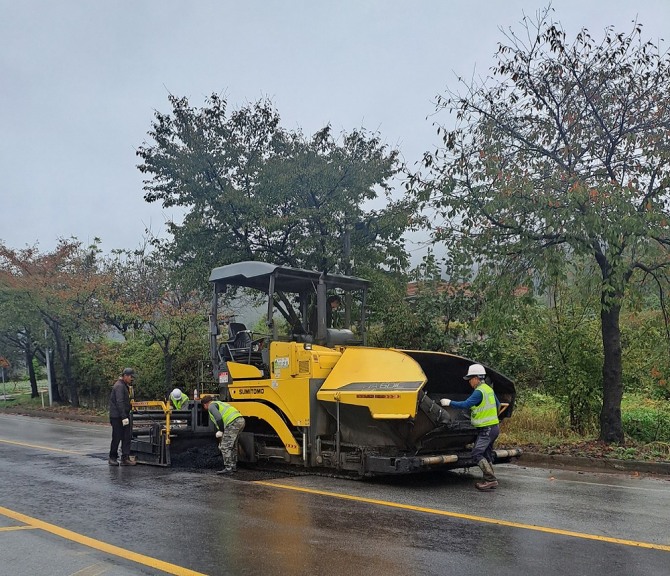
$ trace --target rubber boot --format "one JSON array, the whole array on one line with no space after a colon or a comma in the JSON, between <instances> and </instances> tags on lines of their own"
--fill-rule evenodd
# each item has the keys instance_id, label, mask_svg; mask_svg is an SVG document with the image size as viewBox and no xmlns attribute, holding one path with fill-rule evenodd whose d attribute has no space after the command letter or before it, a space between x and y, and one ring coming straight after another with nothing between
<instances>
[{"instance_id":1,"label":"rubber boot","mask_svg":"<svg viewBox=\"0 0 670 576\"><path fill-rule=\"evenodd\" d=\"M495 489L498 485L498 482L494 474L493 468L490 462L485 459L483 459L478 462L478 465L482 471L483 475L483 481L475 484L475 486L478 490L482 490L482 491Z\"/></svg>"}]
</instances>

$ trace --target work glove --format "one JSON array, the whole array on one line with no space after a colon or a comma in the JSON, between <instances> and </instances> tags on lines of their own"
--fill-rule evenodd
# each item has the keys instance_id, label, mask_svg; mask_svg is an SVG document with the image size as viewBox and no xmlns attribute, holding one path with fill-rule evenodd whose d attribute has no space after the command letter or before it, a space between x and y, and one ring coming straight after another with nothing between
<instances>
[{"instance_id":1,"label":"work glove","mask_svg":"<svg viewBox=\"0 0 670 576\"><path fill-rule=\"evenodd\" d=\"M451 400L447 398L444 398L440 400L440 404L441 406L446 407L450 405L451 401Z\"/></svg>"},{"instance_id":2,"label":"work glove","mask_svg":"<svg viewBox=\"0 0 670 576\"><path fill-rule=\"evenodd\" d=\"M218 439L222 438L223 434L223 432L221 431L217 431L216 434L216 438Z\"/></svg>"},{"instance_id":3,"label":"work glove","mask_svg":"<svg viewBox=\"0 0 670 576\"><path fill-rule=\"evenodd\" d=\"M123 426L125 426L129 425L129 418L124 418L122 421Z\"/></svg>"}]
</instances>

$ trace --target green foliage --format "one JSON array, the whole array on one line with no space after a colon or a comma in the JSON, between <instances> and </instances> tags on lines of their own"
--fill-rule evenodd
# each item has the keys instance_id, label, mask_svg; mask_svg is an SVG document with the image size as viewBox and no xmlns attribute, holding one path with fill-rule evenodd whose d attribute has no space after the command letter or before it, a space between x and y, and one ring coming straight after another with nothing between
<instances>
[{"instance_id":1,"label":"green foliage","mask_svg":"<svg viewBox=\"0 0 670 576\"><path fill-rule=\"evenodd\" d=\"M623 423L626 434L636 440L647 443L656 441L665 442L670 442L670 414L666 411L656 410L648 408L642 408L634 410L630 410L622 414Z\"/></svg>"},{"instance_id":2,"label":"green foliage","mask_svg":"<svg viewBox=\"0 0 670 576\"><path fill-rule=\"evenodd\" d=\"M403 276L388 277L381 282L373 283L371 301L376 312L372 317L380 323L372 331L372 340L376 345L403 348L454 352L465 337L469 322L475 317L481 302L478 293L472 289L469 283L452 275L452 280L444 281L435 260L430 254L409 276L414 280L410 285L411 293L407 294L408 286L406 280Z\"/></svg>"},{"instance_id":3,"label":"green foliage","mask_svg":"<svg viewBox=\"0 0 670 576\"><path fill-rule=\"evenodd\" d=\"M643 393L655 399L670 400L670 360L665 329L665 325L661 311L658 308L626 313L622 318L622 340L624 373L623 382L625 391Z\"/></svg>"},{"instance_id":4,"label":"green foliage","mask_svg":"<svg viewBox=\"0 0 670 576\"><path fill-rule=\"evenodd\" d=\"M601 372L602 360L602 351L599 338L599 324L597 320L588 320L577 324L550 322L547 327L553 334L543 347L545 360L548 364L545 385L547 390L557 394L564 394L567 399L567 407L571 427L582 435L597 430L598 415L602 400Z\"/></svg>"},{"instance_id":5,"label":"green foliage","mask_svg":"<svg viewBox=\"0 0 670 576\"><path fill-rule=\"evenodd\" d=\"M601 438L610 443L624 440L619 410L621 399L621 361L619 313L629 284L640 280L638 269L667 291L667 272L670 268L668 210L670 119L670 53L642 40L640 24L626 35L607 28L601 41L594 39L587 30L581 30L570 44L559 23L552 22L549 8L539 13L536 21L524 17L520 36L511 30L499 47L492 78L477 80L438 97L437 110L456 114L455 129L437 128L443 138L444 148L424 156L425 168L432 172L432 179L419 172L413 179L415 199L441 216L434 225L435 238L446 243L449 255L462 265L471 264L491 271L492 276L522 272L542 282L566 273L565 262L591 262L598 279L598 312L602 317L603 360ZM591 371L584 358L574 358L580 366L568 384L572 390L580 390ZM576 413L588 412L591 396L579 392Z\"/></svg>"},{"instance_id":6,"label":"green foliage","mask_svg":"<svg viewBox=\"0 0 670 576\"><path fill-rule=\"evenodd\" d=\"M166 387L164 358L160 347L155 344L151 345L149 339L145 336L140 335L130 338L124 346L119 366L132 366L137 373L134 389L136 400L148 400L166 398L173 387L178 387L187 392L193 389L203 376L208 377L207 370L204 360L207 353L207 349L203 334L190 338L185 346L176 354L173 364L173 380L170 385Z\"/></svg>"},{"instance_id":7,"label":"green foliage","mask_svg":"<svg viewBox=\"0 0 670 576\"><path fill-rule=\"evenodd\" d=\"M205 324L200 324L200 331L196 331L189 336L179 350L174 360L172 370L173 374L172 387L178 387L190 395L193 389L201 382L211 381L213 377L210 364L209 355L209 345L208 334ZM165 391L169 394L169 389Z\"/></svg>"},{"instance_id":8,"label":"green foliage","mask_svg":"<svg viewBox=\"0 0 670 576\"><path fill-rule=\"evenodd\" d=\"M101 272L99 265L99 240L95 239L92 245L85 247L76 239L62 240L52 252L41 254L35 246L19 250L10 250L0 243L0 293L8 297L11 302L10 308L21 311L13 320L16 328L24 335L22 346L30 358L36 354L39 346L43 356L46 345L55 350L56 374L61 375L67 385L61 391L73 406L79 406L78 382L74 376L76 353L84 343L96 339L101 327L97 294L107 279ZM48 342L36 335L43 333L45 324L49 333ZM33 322L39 317L39 329Z\"/></svg>"},{"instance_id":9,"label":"green foliage","mask_svg":"<svg viewBox=\"0 0 670 576\"><path fill-rule=\"evenodd\" d=\"M89 407L106 407L111 387L125 366L136 369L136 378L134 388L135 398L139 400L151 400L165 398L173 387L179 387L186 392L190 392L202 378L209 379L206 357L208 351L205 332L191 336L176 355L172 367L174 380L168 391L165 381L165 368L163 354L159 346L150 343L150 338L143 334L129 334L126 341L106 341L87 345L77 354L76 371L83 402Z\"/></svg>"},{"instance_id":10,"label":"green foliage","mask_svg":"<svg viewBox=\"0 0 670 576\"><path fill-rule=\"evenodd\" d=\"M77 361L76 376L79 383L79 389L82 401L87 407L92 408L97 406L106 407L109 398L109 394L112 384L118 377L125 365L122 364L123 345L118 342L99 342L90 343L82 348L77 355Z\"/></svg>"},{"instance_id":11,"label":"green foliage","mask_svg":"<svg viewBox=\"0 0 670 576\"><path fill-rule=\"evenodd\" d=\"M504 421L502 428L504 441L509 443L538 444L550 443L562 440L573 440L579 437L570 428L561 400L550 395L535 391L522 391L517 398L513 417Z\"/></svg>"},{"instance_id":12,"label":"green foliage","mask_svg":"<svg viewBox=\"0 0 670 576\"><path fill-rule=\"evenodd\" d=\"M144 250L117 253L101 261L96 245L86 248L74 241L62 241L53 253L41 254L34 248L16 252L0 246L0 334L20 336L15 345L31 356L43 354L46 345L55 348L56 391L78 407L81 393L83 402L91 407L106 405L109 388L125 365L138 369L138 395L152 398L164 397L176 382L190 389L202 376L208 347L206 340L206 302L197 294L181 290L170 262L160 254L146 254ZM106 340L111 326L127 339L125 343ZM50 331L48 342L42 339L45 323ZM67 387L57 385L62 379Z\"/></svg>"},{"instance_id":13,"label":"green foliage","mask_svg":"<svg viewBox=\"0 0 670 576\"><path fill-rule=\"evenodd\" d=\"M590 433L578 434L570 428L563 401L550 395L531 391L520 391L513 418L504 421L501 427L500 445L516 445L526 446L531 451L597 458L613 458L627 460L653 460L667 461L670 456L670 444L668 440L669 420L670 414L663 403L649 401L638 395L625 397L622 406L622 418L626 428L626 443L618 445L608 445L594 440L596 436Z\"/></svg>"},{"instance_id":14,"label":"green foliage","mask_svg":"<svg viewBox=\"0 0 670 576\"><path fill-rule=\"evenodd\" d=\"M33 358L33 367L35 374L37 380L43 380L47 378L46 370L46 366L42 364L35 358Z\"/></svg>"},{"instance_id":15,"label":"green foliage","mask_svg":"<svg viewBox=\"0 0 670 576\"><path fill-rule=\"evenodd\" d=\"M390 199L391 181L400 170L398 152L387 148L377 135L358 130L343 134L336 140L329 125L308 138L298 131L287 131L281 127L279 114L269 100L262 100L229 113L227 101L213 94L200 109L191 106L186 98L170 97L171 114L156 113L150 134L152 142L143 144L137 151L143 162L138 168L150 178L145 181L145 201L161 202L164 207L181 206L187 211L182 223L168 225L173 238L167 247L172 259L180 263L180 273L186 285L203 285L212 267L245 260L259 260L316 270L350 273L350 263L402 269L408 261L401 236L410 224L411 206L405 202L394 202ZM387 207L381 210L365 211L363 205L385 194Z\"/></svg>"},{"instance_id":16,"label":"green foliage","mask_svg":"<svg viewBox=\"0 0 670 576\"><path fill-rule=\"evenodd\" d=\"M666 402L650 400L639 394L632 394L626 396L622 406L622 418L626 434L635 440L646 443L657 442L670 443L670 410Z\"/></svg>"},{"instance_id":17,"label":"green foliage","mask_svg":"<svg viewBox=\"0 0 670 576\"><path fill-rule=\"evenodd\" d=\"M465 356L481 360L513 378L519 390L540 390L561 400L561 408L571 429L582 435L595 429L602 396L601 380L602 349L596 312L598 304L592 288L592 282L586 269L575 267L569 276L556 279L552 286L546 286L542 298L534 299L532 287L510 283L508 274L497 278L483 274L476 280L484 296L480 314L472 325L471 333L477 337L463 343L461 348Z\"/></svg>"},{"instance_id":18,"label":"green foliage","mask_svg":"<svg viewBox=\"0 0 670 576\"><path fill-rule=\"evenodd\" d=\"M105 262L112 280L100 299L102 303L107 322L126 335L133 334L146 334L149 338L148 345L157 345L163 353L164 389L172 390L175 377L180 377L180 366L192 340L201 340L206 334L207 310L209 298L194 290L184 290L174 264L159 250L149 251L146 246L134 251L118 251ZM196 373L195 366L190 367L191 376Z\"/></svg>"},{"instance_id":19,"label":"green foliage","mask_svg":"<svg viewBox=\"0 0 670 576\"><path fill-rule=\"evenodd\" d=\"M406 300L406 279L401 276L378 271L370 273L368 277L372 280L369 301L370 315L368 321L368 343L373 346L383 347L416 348L420 327L417 319L413 314Z\"/></svg>"},{"instance_id":20,"label":"green foliage","mask_svg":"<svg viewBox=\"0 0 670 576\"><path fill-rule=\"evenodd\" d=\"M625 460L632 460L636 459L638 450L634 447L616 446L612 454L616 459Z\"/></svg>"}]
</instances>

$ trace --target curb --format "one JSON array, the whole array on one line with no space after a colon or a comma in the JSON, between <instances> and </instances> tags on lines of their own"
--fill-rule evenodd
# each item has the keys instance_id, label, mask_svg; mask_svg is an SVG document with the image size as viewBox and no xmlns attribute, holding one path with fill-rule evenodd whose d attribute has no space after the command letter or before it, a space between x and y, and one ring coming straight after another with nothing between
<instances>
[{"instance_id":1,"label":"curb","mask_svg":"<svg viewBox=\"0 0 670 576\"><path fill-rule=\"evenodd\" d=\"M44 409L44 410L39 409L19 408L14 409L9 408L0 410L0 414L9 414L33 417L84 422L102 424L109 424L109 418L106 416L101 416L85 414L75 414Z\"/></svg>"},{"instance_id":2,"label":"curb","mask_svg":"<svg viewBox=\"0 0 670 576\"><path fill-rule=\"evenodd\" d=\"M604 459L558 455L552 455L525 452L514 464L520 466L557 468L581 471L598 471L610 473L638 473L670 476L670 463L611 459Z\"/></svg>"}]
</instances>

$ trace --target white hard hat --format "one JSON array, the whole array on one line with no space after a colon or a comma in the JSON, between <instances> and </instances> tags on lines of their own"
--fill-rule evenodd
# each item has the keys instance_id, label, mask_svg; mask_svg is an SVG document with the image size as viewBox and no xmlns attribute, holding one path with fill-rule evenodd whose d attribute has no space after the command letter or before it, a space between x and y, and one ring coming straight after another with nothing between
<instances>
[{"instance_id":1,"label":"white hard hat","mask_svg":"<svg viewBox=\"0 0 670 576\"><path fill-rule=\"evenodd\" d=\"M171 393L171 397L175 399L178 399L182 397L182 392L179 388L175 388Z\"/></svg>"},{"instance_id":2,"label":"white hard hat","mask_svg":"<svg viewBox=\"0 0 670 576\"><path fill-rule=\"evenodd\" d=\"M484 367L480 364L473 364L469 366L467 374L463 378L464 380L468 380L474 376L478 376L482 381L486 375L486 371Z\"/></svg>"}]
</instances>

